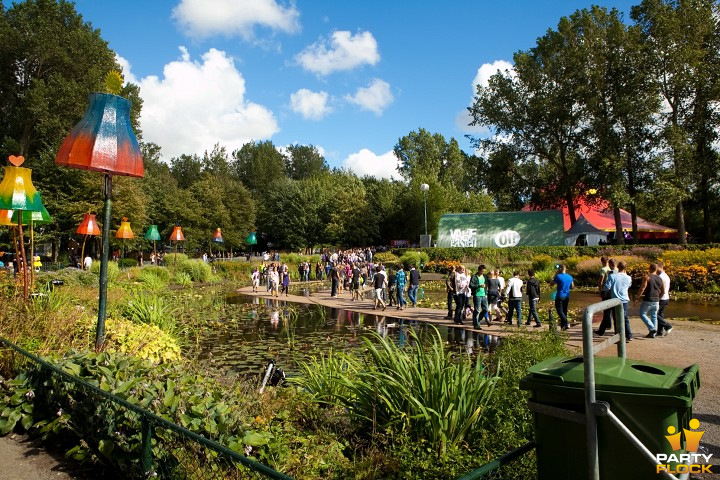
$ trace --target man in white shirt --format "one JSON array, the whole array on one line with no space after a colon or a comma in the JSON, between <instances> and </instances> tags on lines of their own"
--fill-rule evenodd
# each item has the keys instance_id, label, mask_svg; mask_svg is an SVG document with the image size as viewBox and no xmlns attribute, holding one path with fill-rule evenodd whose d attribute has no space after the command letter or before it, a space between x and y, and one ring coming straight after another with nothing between
<instances>
[{"instance_id":1,"label":"man in white shirt","mask_svg":"<svg viewBox=\"0 0 720 480\"><path fill-rule=\"evenodd\" d=\"M665 319L664 311L669 302L670 278L664 270L663 264L657 261L657 268L656 273L660 278L662 280L664 293L660 296L659 307L657 314L658 325L657 336L666 336L671 332L673 328Z\"/></svg>"},{"instance_id":2,"label":"man in white shirt","mask_svg":"<svg viewBox=\"0 0 720 480\"><path fill-rule=\"evenodd\" d=\"M86 270L90 270L90 269L92 265L92 259L90 255L88 255L84 258L83 263L85 271Z\"/></svg>"},{"instance_id":3,"label":"man in white shirt","mask_svg":"<svg viewBox=\"0 0 720 480\"><path fill-rule=\"evenodd\" d=\"M522 316L521 312L522 302L522 296L523 282L520 276L520 272L515 270L512 278L508 280L505 290L505 295L508 299L508 310L506 322L512 325L513 311L517 311L517 326L520 327L522 322Z\"/></svg>"}]
</instances>

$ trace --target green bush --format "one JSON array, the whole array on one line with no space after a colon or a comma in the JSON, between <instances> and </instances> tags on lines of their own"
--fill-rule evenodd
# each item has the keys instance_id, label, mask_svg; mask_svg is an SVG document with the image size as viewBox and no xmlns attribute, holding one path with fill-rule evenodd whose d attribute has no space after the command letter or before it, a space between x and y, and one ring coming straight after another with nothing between
<instances>
[{"instance_id":1,"label":"green bush","mask_svg":"<svg viewBox=\"0 0 720 480\"><path fill-rule=\"evenodd\" d=\"M546 254L540 254L532 257L532 269L537 272L551 269L556 263L554 259L550 256Z\"/></svg>"},{"instance_id":2,"label":"green bush","mask_svg":"<svg viewBox=\"0 0 720 480\"><path fill-rule=\"evenodd\" d=\"M138 294L132 295L125 307L122 315L135 323L153 325L159 328L165 332L172 333L175 328L175 322L173 308L171 304L161 296L153 294L144 294L137 292Z\"/></svg>"},{"instance_id":3,"label":"green bush","mask_svg":"<svg viewBox=\"0 0 720 480\"><path fill-rule=\"evenodd\" d=\"M176 272L173 278L173 283L183 287L192 287L192 279L189 273L182 272Z\"/></svg>"},{"instance_id":4,"label":"green bush","mask_svg":"<svg viewBox=\"0 0 720 480\"><path fill-rule=\"evenodd\" d=\"M124 269L135 267L137 267L139 264L138 260L133 258L122 258L118 260L118 264L119 268Z\"/></svg>"},{"instance_id":5,"label":"green bush","mask_svg":"<svg viewBox=\"0 0 720 480\"><path fill-rule=\"evenodd\" d=\"M532 412L528 408L527 402L530 397L529 393L518 388L520 379L526 376L528 368L550 357L572 355L565 345L565 337L547 331L540 333L520 333L503 337L497 348L489 356L486 361L488 370L498 372L499 376L494 393L483 412L479 427L473 430L473 435L467 440L478 449L477 456L481 458L494 459L534 439L534 432ZM535 478L537 474L534 455L528 454L501 471L499 478L508 479L518 479Z\"/></svg>"},{"instance_id":6,"label":"green bush","mask_svg":"<svg viewBox=\"0 0 720 480\"><path fill-rule=\"evenodd\" d=\"M193 282L205 283L210 281L212 276L212 269L209 264L201 259L195 259L191 260L187 260L182 262L178 262L177 269L178 272L188 274Z\"/></svg>"},{"instance_id":7,"label":"green bush","mask_svg":"<svg viewBox=\"0 0 720 480\"><path fill-rule=\"evenodd\" d=\"M400 258L392 252L378 252L373 257L373 262L377 264L381 263L388 267L392 267L396 268L400 263Z\"/></svg>"},{"instance_id":8,"label":"green bush","mask_svg":"<svg viewBox=\"0 0 720 480\"><path fill-rule=\"evenodd\" d=\"M112 283L116 282L119 276L119 267L117 263L110 260L107 265L108 279L109 282ZM90 271L99 278L100 266L100 262L93 262Z\"/></svg>"},{"instance_id":9,"label":"green bush","mask_svg":"<svg viewBox=\"0 0 720 480\"><path fill-rule=\"evenodd\" d=\"M429 257L426 252L407 251L400 257L400 261L404 266L406 268L414 267L419 270L420 270L423 265L429 262Z\"/></svg>"}]
</instances>

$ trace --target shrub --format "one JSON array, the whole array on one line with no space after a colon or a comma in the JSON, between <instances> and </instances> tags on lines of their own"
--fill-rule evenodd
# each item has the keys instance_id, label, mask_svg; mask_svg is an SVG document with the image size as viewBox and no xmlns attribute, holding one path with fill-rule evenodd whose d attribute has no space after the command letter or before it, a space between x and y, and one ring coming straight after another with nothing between
<instances>
[{"instance_id":1,"label":"shrub","mask_svg":"<svg viewBox=\"0 0 720 480\"><path fill-rule=\"evenodd\" d=\"M554 267L555 263L554 259L548 255L544 254L533 256L532 261L532 269L536 271L541 271L548 270Z\"/></svg>"},{"instance_id":2,"label":"shrub","mask_svg":"<svg viewBox=\"0 0 720 480\"><path fill-rule=\"evenodd\" d=\"M399 257L393 253L388 251L389 252L382 252L376 253L373 257L373 263L382 263L386 265L389 264L395 264L399 262Z\"/></svg>"},{"instance_id":3,"label":"shrub","mask_svg":"<svg viewBox=\"0 0 720 480\"><path fill-rule=\"evenodd\" d=\"M139 264L138 260L133 258L122 258L118 260L118 264L119 268L124 269L135 267L137 267Z\"/></svg>"},{"instance_id":4,"label":"shrub","mask_svg":"<svg viewBox=\"0 0 720 480\"><path fill-rule=\"evenodd\" d=\"M192 287L192 280L189 274L184 272L176 272L173 278L173 282L178 285L184 287Z\"/></svg>"},{"instance_id":5,"label":"shrub","mask_svg":"<svg viewBox=\"0 0 720 480\"><path fill-rule=\"evenodd\" d=\"M137 294L132 296L123 310L123 316L135 323L153 325L159 328L165 332L172 333L175 327L175 323L172 306L163 297L152 294Z\"/></svg>"},{"instance_id":6,"label":"shrub","mask_svg":"<svg viewBox=\"0 0 720 480\"><path fill-rule=\"evenodd\" d=\"M406 268L414 267L419 270L420 270L423 265L429 261L428 253L422 252L410 251L406 251L399 259L401 264Z\"/></svg>"},{"instance_id":7,"label":"shrub","mask_svg":"<svg viewBox=\"0 0 720 480\"><path fill-rule=\"evenodd\" d=\"M212 269L209 264L201 259L196 259L192 260L187 260L183 262L179 262L177 266L177 271L179 272L188 274L193 282L198 282L205 283L211 280L212 274Z\"/></svg>"},{"instance_id":8,"label":"shrub","mask_svg":"<svg viewBox=\"0 0 720 480\"><path fill-rule=\"evenodd\" d=\"M116 282L119 276L119 268L117 262L109 261L107 265L108 281L112 283ZM99 278L100 266L100 262L93 262L90 271Z\"/></svg>"}]
</instances>

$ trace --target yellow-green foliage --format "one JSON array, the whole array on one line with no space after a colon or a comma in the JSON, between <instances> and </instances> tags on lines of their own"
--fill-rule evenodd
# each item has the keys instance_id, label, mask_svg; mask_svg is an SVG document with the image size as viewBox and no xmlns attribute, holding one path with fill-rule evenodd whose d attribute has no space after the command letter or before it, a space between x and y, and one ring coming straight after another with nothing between
<instances>
[{"instance_id":1,"label":"yellow-green foliage","mask_svg":"<svg viewBox=\"0 0 720 480\"><path fill-rule=\"evenodd\" d=\"M199 282L204 283L210 281L212 276L212 269L209 264L201 259L193 259L178 263L177 268L177 272L188 274L193 282Z\"/></svg>"},{"instance_id":2,"label":"yellow-green foliage","mask_svg":"<svg viewBox=\"0 0 720 480\"><path fill-rule=\"evenodd\" d=\"M663 252L661 259L665 266L688 266L697 265L708 266L709 263L720 263L720 248L713 248L705 250L693 250L695 251L685 250L667 251Z\"/></svg>"},{"instance_id":3,"label":"yellow-green foliage","mask_svg":"<svg viewBox=\"0 0 720 480\"><path fill-rule=\"evenodd\" d=\"M124 353L148 360L156 364L176 361L181 359L181 350L176 340L156 326L145 324L137 324L122 318L108 317L105 323L104 347L106 351ZM95 336L96 320L92 318L90 322L86 322L81 326L88 337Z\"/></svg>"},{"instance_id":4,"label":"yellow-green foliage","mask_svg":"<svg viewBox=\"0 0 720 480\"><path fill-rule=\"evenodd\" d=\"M556 263L552 257L546 254L540 254L532 257L532 266L533 270L538 271L536 272L547 270L552 268Z\"/></svg>"},{"instance_id":5,"label":"yellow-green foliage","mask_svg":"<svg viewBox=\"0 0 720 480\"><path fill-rule=\"evenodd\" d=\"M385 252L376 253L373 257L373 262L377 264L382 263L386 265L395 265L399 264L400 260L398 256L389 251Z\"/></svg>"},{"instance_id":6,"label":"yellow-green foliage","mask_svg":"<svg viewBox=\"0 0 720 480\"><path fill-rule=\"evenodd\" d=\"M117 263L109 260L108 265L108 281L113 282L117 281L120 271ZM90 271L99 277L100 267L100 262L93 262Z\"/></svg>"}]
</instances>

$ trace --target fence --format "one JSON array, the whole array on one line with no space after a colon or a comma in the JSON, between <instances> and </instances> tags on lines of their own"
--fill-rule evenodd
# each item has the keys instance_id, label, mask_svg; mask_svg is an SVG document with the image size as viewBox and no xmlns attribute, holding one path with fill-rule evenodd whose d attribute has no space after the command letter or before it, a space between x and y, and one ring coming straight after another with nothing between
<instances>
[{"instance_id":1,"label":"fence","mask_svg":"<svg viewBox=\"0 0 720 480\"><path fill-rule=\"evenodd\" d=\"M92 425L81 440L81 445L95 445L100 456L112 458L113 467L121 470L124 478L139 478L218 479L269 478L287 480L291 478L228 448L169 421L74 376L35 356L4 339L0 339L0 343L22 356L22 360L34 363L45 377L42 383L45 389L52 392L53 401L61 400L57 416L62 419L63 413L74 412L73 421L81 420ZM118 417L123 419L119 424L114 421ZM68 456L73 457L72 449ZM112 411L117 415L108 415Z\"/></svg>"}]
</instances>

